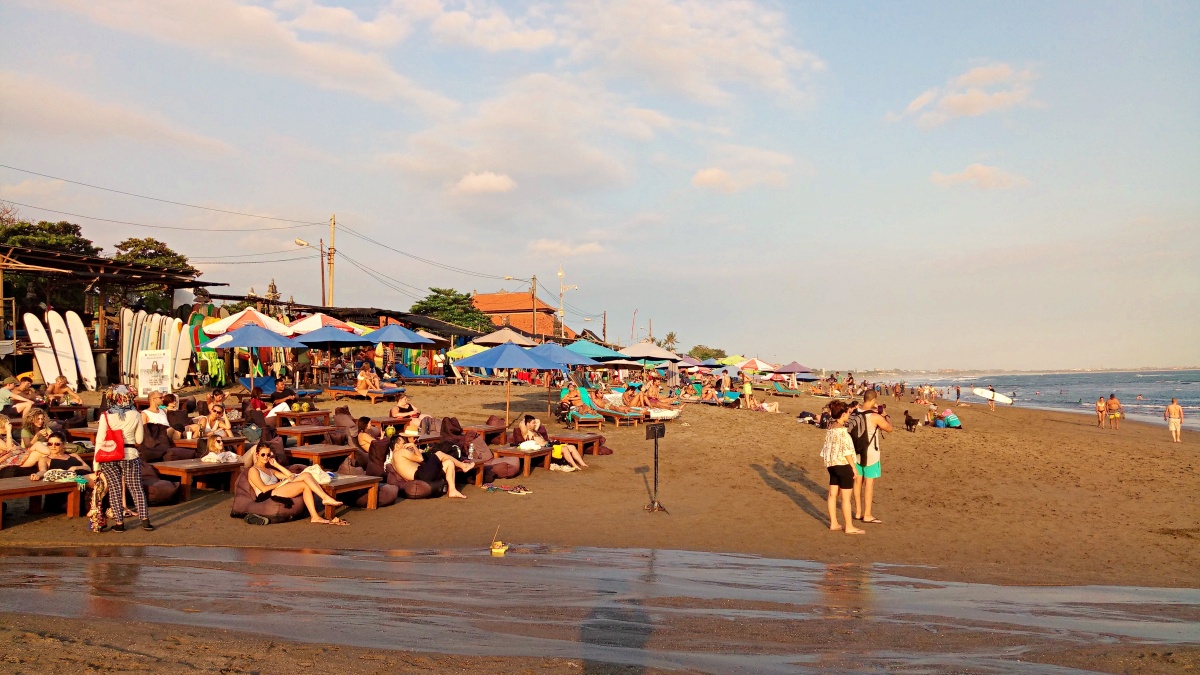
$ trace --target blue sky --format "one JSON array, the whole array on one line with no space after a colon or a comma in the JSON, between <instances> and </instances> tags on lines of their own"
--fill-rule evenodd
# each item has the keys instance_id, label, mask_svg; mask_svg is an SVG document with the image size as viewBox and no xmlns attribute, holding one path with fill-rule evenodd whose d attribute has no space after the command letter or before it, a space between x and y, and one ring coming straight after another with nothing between
<instances>
[{"instance_id":1,"label":"blue sky","mask_svg":"<svg viewBox=\"0 0 1200 675\"><path fill-rule=\"evenodd\" d=\"M676 331L685 348L698 342L764 358L834 368L1056 368L1200 365L1200 7L1193 3L776 3L652 0L315 2L31 0L0 5L0 164L181 202L308 221L329 219L399 250L483 274L475 277L417 261L342 232L336 291L338 304L404 308L428 285L489 292L522 285L495 277L538 275L546 301L557 295L557 268L565 270L570 326L607 309L610 340ZM70 217L103 247L129 236L157 236L197 260L283 261L200 265L208 278L262 291L271 278L300 302L318 300L317 264L290 242L327 236L327 227L269 230L284 223L171 206L0 169L0 199L23 203L26 218L61 218L38 208L193 230L171 232ZM401 282L381 287L350 259Z\"/></svg>"}]
</instances>

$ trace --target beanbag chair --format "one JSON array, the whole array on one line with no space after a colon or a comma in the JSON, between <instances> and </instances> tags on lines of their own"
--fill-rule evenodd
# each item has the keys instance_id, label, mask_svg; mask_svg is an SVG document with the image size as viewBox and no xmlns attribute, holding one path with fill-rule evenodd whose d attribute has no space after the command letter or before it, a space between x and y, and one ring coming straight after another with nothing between
<instances>
[{"instance_id":1,"label":"beanbag chair","mask_svg":"<svg viewBox=\"0 0 1200 675\"><path fill-rule=\"evenodd\" d=\"M243 518L250 513L266 517L270 523L280 523L292 520L308 514L303 501L301 497L289 498L284 498L272 496L262 500L258 500L249 481L247 471L241 471L233 491L234 495L230 515L234 518Z\"/></svg>"}]
</instances>

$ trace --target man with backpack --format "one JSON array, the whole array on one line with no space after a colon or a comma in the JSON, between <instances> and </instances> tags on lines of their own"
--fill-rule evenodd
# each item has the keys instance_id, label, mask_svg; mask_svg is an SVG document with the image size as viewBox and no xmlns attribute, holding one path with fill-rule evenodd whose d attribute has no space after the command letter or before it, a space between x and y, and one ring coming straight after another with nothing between
<instances>
[{"instance_id":1,"label":"man with backpack","mask_svg":"<svg viewBox=\"0 0 1200 675\"><path fill-rule=\"evenodd\" d=\"M857 470L853 491L856 515L855 519L874 524L881 523L872 513L874 483L881 475L881 467L879 437L880 431L890 433L893 429L889 416L878 411L876 405L877 395L875 391L869 390L864 393L863 402L854 412L847 423L847 428L855 447Z\"/></svg>"}]
</instances>

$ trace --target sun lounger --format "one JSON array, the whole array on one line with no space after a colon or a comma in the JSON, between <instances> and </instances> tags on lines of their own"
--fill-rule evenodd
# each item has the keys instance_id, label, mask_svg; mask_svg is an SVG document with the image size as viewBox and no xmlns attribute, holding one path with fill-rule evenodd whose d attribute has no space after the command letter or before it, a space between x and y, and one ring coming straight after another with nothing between
<instances>
[{"instance_id":1,"label":"sun lounger","mask_svg":"<svg viewBox=\"0 0 1200 675\"><path fill-rule=\"evenodd\" d=\"M445 378L440 375L417 375L410 370L406 365L398 362L395 366L398 378L403 383L426 384L431 384L435 385L443 382Z\"/></svg>"},{"instance_id":2,"label":"sun lounger","mask_svg":"<svg viewBox=\"0 0 1200 675\"><path fill-rule=\"evenodd\" d=\"M584 427L594 427L602 431L603 425L604 417L597 413L584 413L577 410L572 410L567 413L566 418L567 423L577 430ZM560 392L560 401L566 397L568 390L563 387Z\"/></svg>"},{"instance_id":3,"label":"sun lounger","mask_svg":"<svg viewBox=\"0 0 1200 675\"><path fill-rule=\"evenodd\" d=\"M610 409L596 404L587 390L580 389L580 394L584 404L592 408L605 417L611 419L619 427L623 423L627 425L637 426L644 418L643 412L624 412Z\"/></svg>"},{"instance_id":4,"label":"sun lounger","mask_svg":"<svg viewBox=\"0 0 1200 675\"><path fill-rule=\"evenodd\" d=\"M372 404L376 403L381 399L387 401L396 399L398 395L405 392L405 388L401 387L369 390L365 393L360 392L353 387L347 386L335 386L326 388L334 401L344 398L368 398Z\"/></svg>"},{"instance_id":5,"label":"sun lounger","mask_svg":"<svg viewBox=\"0 0 1200 675\"><path fill-rule=\"evenodd\" d=\"M632 410L641 411L644 417L652 420L661 421L668 421L673 420L679 417L682 411L681 409L664 409L644 407L631 407ZM604 396L606 404L614 406L621 405L621 394L612 393Z\"/></svg>"},{"instance_id":6,"label":"sun lounger","mask_svg":"<svg viewBox=\"0 0 1200 675\"><path fill-rule=\"evenodd\" d=\"M802 395L802 391L787 388L778 382L773 382L774 386L775 394L780 396L797 397Z\"/></svg>"}]
</instances>

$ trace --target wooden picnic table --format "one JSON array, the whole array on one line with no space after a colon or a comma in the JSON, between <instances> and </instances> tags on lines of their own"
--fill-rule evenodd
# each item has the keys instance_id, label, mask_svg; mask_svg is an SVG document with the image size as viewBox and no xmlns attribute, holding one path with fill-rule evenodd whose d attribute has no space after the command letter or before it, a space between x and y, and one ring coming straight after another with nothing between
<instances>
[{"instance_id":1,"label":"wooden picnic table","mask_svg":"<svg viewBox=\"0 0 1200 675\"><path fill-rule=\"evenodd\" d=\"M159 462L151 465L162 475L180 478L181 488L181 501L187 501L190 497L191 487L196 478L206 476L218 474L226 474L230 476L229 488L231 492L236 484L239 473L242 468L242 462L205 462L198 459Z\"/></svg>"},{"instance_id":2,"label":"wooden picnic table","mask_svg":"<svg viewBox=\"0 0 1200 675\"><path fill-rule=\"evenodd\" d=\"M506 429L503 425L490 425L483 423L464 426L463 431L476 431L483 437L485 442L490 446L494 443L499 444L503 444L507 442Z\"/></svg>"},{"instance_id":3,"label":"wooden picnic table","mask_svg":"<svg viewBox=\"0 0 1200 675\"><path fill-rule=\"evenodd\" d=\"M507 446L490 449L494 456L499 458L506 457L517 457L522 459L522 477L529 477L531 472L533 459L540 457L543 458L543 468L549 469L551 461L552 446L548 445L536 450L522 450L515 446ZM482 477L483 473L481 465L477 465L476 485L482 485Z\"/></svg>"},{"instance_id":4,"label":"wooden picnic table","mask_svg":"<svg viewBox=\"0 0 1200 675\"><path fill-rule=\"evenodd\" d=\"M378 508L378 498L380 481L379 477L367 475L359 476L347 476L339 475L329 483L322 486L323 490L335 499L338 494L368 488L367 509L374 510ZM337 507L333 505L324 505L324 516L327 520L333 518Z\"/></svg>"},{"instance_id":5,"label":"wooden picnic table","mask_svg":"<svg viewBox=\"0 0 1200 675\"><path fill-rule=\"evenodd\" d=\"M315 436L323 436L327 433L340 430L340 427L329 425L298 425L294 426L277 427L276 432L279 436L296 438L298 446L306 445L308 438Z\"/></svg>"},{"instance_id":6,"label":"wooden picnic table","mask_svg":"<svg viewBox=\"0 0 1200 675\"><path fill-rule=\"evenodd\" d=\"M344 446L325 444L314 444L312 445L300 446L293 448L288 448L287 451L293 459L307 460L314 465L320 465L323 460L329 458L343 458L351 456L356 449L352 446Z\"/></svg>"},{"instance_id":7,"label":"wooden picnic table","mask_svg":"<svg viewBox=\"0 0 1200 675\"><path fill-rule=\"evenodd\" d=\"M561 432L549 435L551 441L573 446L578 450L581 455L586 454L590 448L591 454L596 455L600 447L602 435L593 433Z\"/></svg>"},{"instance_id":8,"label":"wooden picnic table","mask_svg":"<svg viewBox=\"0 0 1200 675\"><path fill-rule=\"evenodd\" d=\"M411 418L397 418L389 416L382 416L380 417L374 417L370 418L369 427L378 427L382 433L385 427L394 426L403 428L409 422Z\"/></svg>"},{"instance_id":9,"label":"wooden picnic table","mask_svg":"<svg viewBox=\"0 0 1200 675\"><path fill-rule=\"evenodd\" d=\"M248 439L243 436L233 435L235 436L221 436L227 449L232 448L235 453L240 456L243 455L247 447ZM199 447L199 438L186 438L182 437L171 442L175 447L195 449Z\"/></svg>"},{"instance_id":10,"label":"wooden picnic table","mask_svg":"<svg viewBox=\"0 0 1200 675\"><path fill-rule=\"evenodd\" d=\"M67 504L66 513L69 519L79 516L81 501L81 495L78 484L74 482L33 481L27 475L13 478L0 479L0 502L27 497L30 499L30 513L41 513L42 499L45 495L60 494L67 494ZM3 516L0 510L0 529L3 529Z\"/></svg>"},{"instance_id":11,"label":"wooden picnic table","mask_svg":"<svg viewBox=\"0 0 1200 675\"><path fill-rule=\"evenodd\" d=\"M331 412L327 410L311 410L309 411L287 411L275 413L275 417L285 420L291 425L295 426L300 425L304 425L311 422L321 425L330 425Z\"/></svg>"},{"instance_id":12,"label":"wooden picnic table","mask_svg":"<svg viewBox=\"0 0 1200 675\"><path fill-rule=\"evenodd\" d=\"M78 412L82 411L87 416L90 411L97 408L99 406L78 405L50 405L45 407L48 416L52 419L68 419L75 416Z\"/></svg>"},{"instance_id":13,"label":"wooden picnic table","mask_svg":"<svg viewBox=\"0 0 1200 675\"><path fill-rule=\"evenodd\" d=\"M80 427L70 428L65 430L66 436L71 439L87 440L94 444L98 431L98 427L92 426Z\"/></svg>"}]
</instances>

